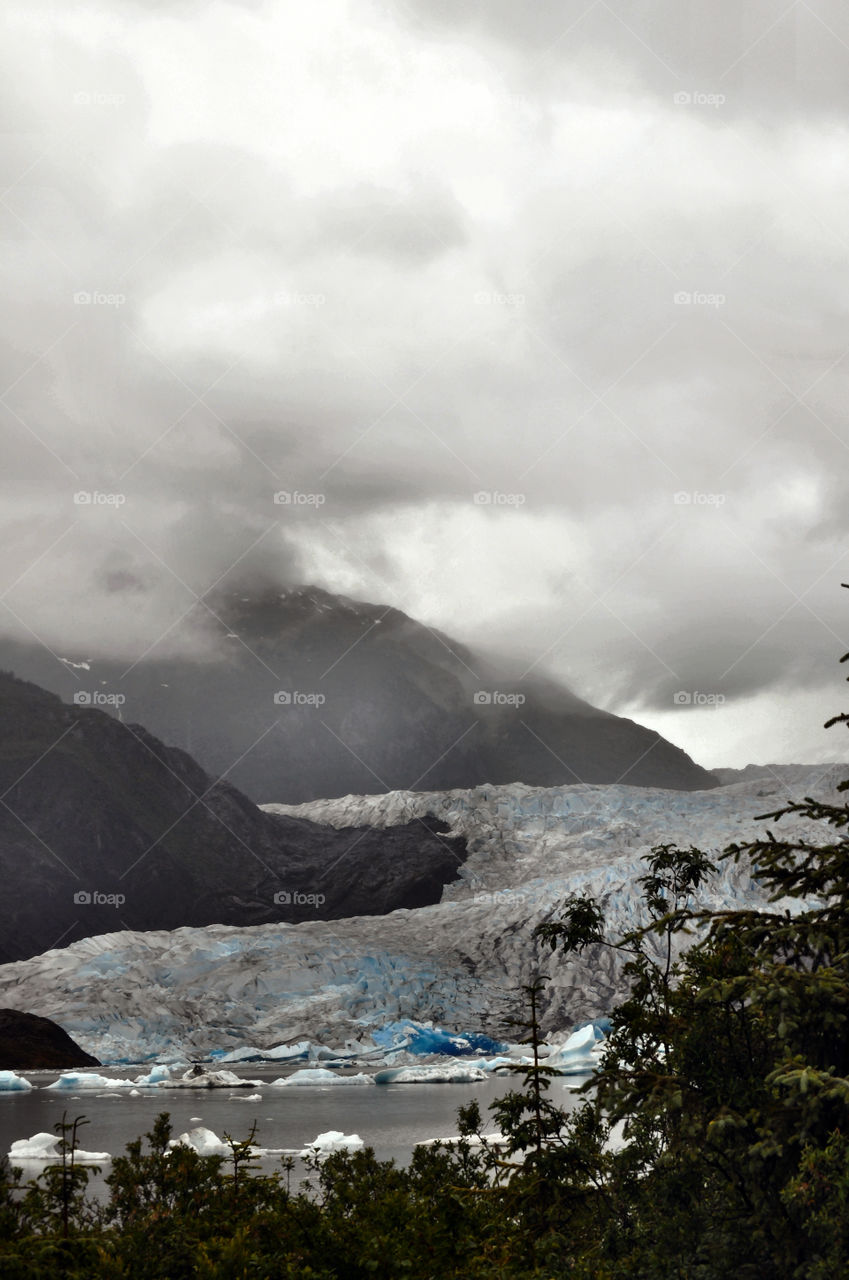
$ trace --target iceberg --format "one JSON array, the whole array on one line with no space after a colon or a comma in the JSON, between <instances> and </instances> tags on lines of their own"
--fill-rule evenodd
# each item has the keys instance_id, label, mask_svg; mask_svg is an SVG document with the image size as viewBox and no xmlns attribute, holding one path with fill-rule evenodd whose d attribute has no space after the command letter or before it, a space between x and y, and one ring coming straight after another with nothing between
<instances>
[{"instance_id":1,"label":"iceberg","mask_svg":"<svg viewBox=\"0 0 849 1280\"><path fill-rule=\"evenodd\" d=\"M227 1070L210 1071L197 1064L191 1067L179 1078L174 1078L168 1065L157 1064L148 1072L132 1079L107 1077L95 1072L65 1072L52 1084L45 1087L48 1089L67 1092L102 1090L107 1092L100 1096L112 1096L114 1092L127 1089L137 1092L139 1086L152 1086L172 1089L239 1088L255 1088L261 1085L261 1081L244 1079Z\"/></svg>"},{"instance_id":2,"label":"iceberg","mask_svg":"<svg viewBox=\"0 0 849 1280\"><path fill-rule=\"evenodd\" d=\"M31 1090L35 1087L28 1080L20 1076L15 1072L11 1070L2 1070L0 1073L0 1091L18 1092Z\"/></svg>"},{"instance_id":3,"label":"iceberg","mask_svg":"<svg viewBox=\"0 0 849 1280\"><path fill-rule=\"evenodd\" d=\"M55 1090L64 1092L129 1089L135 1088L139 1081L125 1078L110 1078L94 1072L90 1073L69 1071L61 1074L59 1078L51 1084L44 1087L48 1090Z\"/></svg>"},{"instance_id":4,"label":"iceberg","mask_svg":"<svg viewBox=\"0 0 849 1280\"><path fill-rule=\"evenodd\" d=\"M311 1069L307 1068L296 1071L290 1077L280 1077L271 1084L282 1087L326 1085L337 1086L358 1086L371 1085L375 1082L372 1076L362 1073L355 1075L346 1076L336 1072L321 1068Z\"/></svg>"},{"instance_id":5,"label":"iceberg","mask_svg":"<svg viewBox=\"0 0 849 1280\"><path fill-rule=\"evenodd\" d=\"M374 1075L374 1083L379 1084L445 1084L482 1082L487 1079L487 1073L481 1068L464 1063L435 1066L417 1066L390 1068L379 1071Z\"/></svg>"},{"instance_id":6,"label":"iceberg","mask_svg":"<svg viewBox=\"0 0 849 1280\"><path fill-rule=\"evenodd\" d=\"M562 1074L582 1074L592 1072L597 1065L603 1045L603 1035L593 1024L589 1023L573 1032L560 1047L551 1047L551 1051L544 1061L544 1065L554 1067Z\"/></svg>"},{"instance_id":7,"label":"iceberg","mask_svg":"<svg viewBox=\"0 0 849 1280\"><path fill-rule=\"evenodd\" d=\"M190 1147L200 1155L205 1156L215 1155L228 1156L233 1155L230 1146L225 1143L211 1130L201 1125L179 1135L178 1138L169 1140L169 1148L180 1146Z\"/></svg>"},{"instance_id":8,"label":"iceberg","mask_svg":"<svg viewBox=\"0 0 849 1280\"><path fill-rule=\"evenodd\" d=\"M164 1064L155 1064L146 1075L139 1075L134 1082L138 1085L151 1085L165 1083L169 1082L171 1078L171 1071L169 1066Z\"/></svg>"},{"instance_id":9,"label":"iceberg","mask_svg":"<svg viewBox=\"0 0 849 1280\"><path fill-rule=\"evenodd\" d=\"M492 1147L499 1147L506 1146L510 1140L499 1131L479 1135L475 1134L465 1137L459 1135L431 1138L419 1141L414 1145L428 1147L437 1145L458 1144L464 1141L471 1149L485 1146Z\"/></svg>"},{"instance_id":10,"label":"iceberg","mask_svg":"<svg viewBox=\"0 0 849 1280\"><path fill-rule=\"evenodd\" d=\"M62 1157L59 1147L60 1139L56 1134L41 1132L28 1139L14 1141L8 1153L8 1159L13 1166L17 1161L32 1162L42 1162L61 1161ZM98 1164L112 1160L109 1152L88 1152L77 1148L74 1154L75 1164Z\"/></svg>"},{"instance_id":11,"label":"iceberg","mask_svg":"<svg viewBox=\"0 0 849 1280\"><path fill-rule=\"evenodd\" d=\"M331 1130L318 1135L314 1140L303 1148L300 1153L301 1157L315 1156L320 1158L335 1152L344 1151L350 1152L362 1150L365 1144L358 1134L346 1135L340 1131Z\"/></svg>"},{"instance_id":12,"label":"iceberg","mask_svg":"<svg viewBox=\"0 0 849 1280\"><path fill-rule=\"evenodd\" d=\"M234 1089L247 1088L255 1089L263 1084L261 1080L241 1078L228 1070L209 1071L197 1064L192 1067L179 1079L168 1077L156 1081L161 1087L171 1089L201 1089L224 1088Z\"/></svg>"}]
</instances>

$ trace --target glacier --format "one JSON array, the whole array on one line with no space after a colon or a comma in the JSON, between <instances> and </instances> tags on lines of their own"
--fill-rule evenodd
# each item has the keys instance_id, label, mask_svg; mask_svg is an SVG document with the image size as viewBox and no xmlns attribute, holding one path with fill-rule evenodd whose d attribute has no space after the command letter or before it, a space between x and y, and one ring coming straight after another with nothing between
<instances>
[{"instance_id":1,"label":"glacier","mask_svg":"<svg viewBox=\"0 0 849 1280\"><path fill-rule=\"evenodd\" d=\"M468 841L469 856L436 905L379 916L248 927L223 926L101 935L0 968L1 1004L54 1018L82 1047L108 1065L210 1058L235 1063L252 1059L408 1066L423 1055L486 1060L498 1055L506 1016L523 1012L521 984L540 968L550 976L540 1013L543 1032L554 1045L578 1026L605 1018L624 991L620 960L614 952L593 946L578 958L555 955L532 939L534 925L552 918L569 893L592 893L605 905L612 933L644 923L634 880L646 869L639 859L658 843L694 844L715 856L732 841L751 840L767 829L754 818L807 794L842 802L835 790L847 767L834 764L750 780L702 792L680 792L616 785L537 788L514 784L441 792L395 792L265 808L343 826L389 825L433 814ZM699 902L710 908L763 904L766 896L746 865L726 862ZM821 830L795 814L781 821L779 832L821 840ZM570 1064L585 1067L592 1048L588 1041Z\"/></svg>"}]
</instances>

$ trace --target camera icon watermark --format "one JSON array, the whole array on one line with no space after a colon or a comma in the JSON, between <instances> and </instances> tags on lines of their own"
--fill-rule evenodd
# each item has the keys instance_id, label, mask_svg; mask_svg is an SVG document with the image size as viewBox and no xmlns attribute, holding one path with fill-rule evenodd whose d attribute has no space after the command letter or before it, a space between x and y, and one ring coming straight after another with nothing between
<instances>
[{"instance_id":1,"label":"camera icon watermark","mask_svg":"<svg viewBox=\"0 0 849 1280\"><path fill-rule=\"evenodd\" d=\"M81 506L95 506L119 508L125 504L127 499L125 494L96 491L78 491L74 493L73 498L74 505Z\"/></svg>"},{"instance_id":2,"label":"camera icon watermark","mask_svg":"<svg viewBox=\"0 0 849 1280\"><path fill-rule=\"evenodd\" d=\"M311 894L298 891L291 891L281 890L274 893L273 900L275 905L308 906L314 908L321 908L326 901L326 895L318 893Z\"/></svg>"},{"instance_id":3,"label":"camera icon watermark","mask_svg":"<svg viewBox=\"0 0 849 1280\"><path fill-rule=\"evenodd\" d=\"M723 705L726 701L725 695L718 693L707 693L696 690L692 691L680 690L673 694L673 706L694 706L715 708Z\"/></svg>"},{"instance_id":4,"label":"camera icon watermark","mask_svg":"<svg viewBox=\"0 0 849 1280\"><path fill-rule=\"evenodd\" d=\"M84 306L109 306L117 308L126 304L126 295L119 293L108 293L100 291L79 290L73 294L73 301L75 305Z\"/></svg>"},{"instance_id":5,"label":"camera icon watermark","mask_svg":"<svg viewBox=\"0 0 849 1280\"><path fill-rule=\"evenodd\" d=\"M718 508L724 505L726 501L726 495L722 493L714 493L698 491L679 491L674 494L673 499L674 504L679 506L692 505Z\"/></svg>"},{"instance_id":6,"label":"camera icon watermark","mask_svg":"<svg viewBox=\"0 0 849 1280\"><path fill-rule=\"evenodd\" d=\"M521 890L513 889L501 889L489 891L479 891L474 894L472 900L476 905L494 906L505 904L519 905L529 896Z\"/></svg>"},{"instance_id":7,"label":"camera icon watermark","mask_svg":"<svg viewBox=\"0 0 849 1280\"><path fill-rule=\"evenodd\" d=\"M100 690L90 691L78 690L74 693L72 701L74 705L84 707L95 706L93 707L106 706L119 708L127 703L125 695L117 693L106 693Z\"/></svg>"},{"instance_id":8,"label":"camera icon watermark","mask_svg":"<svg viewBox=\"0 0 849 1280\"><path fill-rule=\"evenodd\" d=\"M673 96L673 103L677 106L689 106L717 108L723 106L728 99L724 93L713 93L701 91L678 91Z\"/></svg>"},{"instance_id":9,"label":"camera icon watermark","mask_svg":"<svg viewBox=\"0 0 849 1280\"><path fill-rule=\"evenodd\" d=\"M326 695L316 692L277 690L273 696L273 704L280 706L306 706L318 708L326 704Z\"/></svg>"},{"instance_id":10,"label":"camera icon watermark","mask_svg":"<svg viewBox=\"0 0 849 1280\"><path fill-rule=\"evenodd\" d=\"M723 293L712 293L701 291L693 291L679 290L673 294L673 303L677 306L710 307L717 309L725 305L727 298Z\"/></svg>"},{"instance_id":11,"label":"camera icon watermark","mask_svg":"<svg viewBox=\"0 0 849 1280\"><path fill-rule=\"evenodd\" d=\"M296 491L278 491L273 496L274 505L280 505L300 507L311 507L318 508L326 504L326 495L322 493Z\"/></svg>"},{"instance_id":12,"label":"camera icon watermark","mask_svg":"<svg viewBox=\"0 0 849 1280\"><path fill-rule=\"evenodd\" d=\"M474 505L485 506L512 507L516 508L525 504L527 496L523 493L510 493L494 490L496 491L478 491L473 496Z\"/></svg>"},{"instance_id":13,"label":"camera icon watermark","mask_svg":"<svg viewBox=\"0 0 849 1280\"><path fill-rule=\"evenodd\" d=\"M73 901L75 905L85 905L112 906L118 909L126 903L126 896L120 893L110 894L97 891L78 890L73 893Z\"/></svg>"},{"instance_id":14,"label":"camera icon watermark","mask_svg":"<svg viewBox=\"0 0 849 1280\"><path fill-rule=\"evenodd\" d=\"M473 696L473 705L486 705L520 707L526 703L526 695L519 693L508 693L495 690L477 690Z\"/></svg>"}]
</instances>

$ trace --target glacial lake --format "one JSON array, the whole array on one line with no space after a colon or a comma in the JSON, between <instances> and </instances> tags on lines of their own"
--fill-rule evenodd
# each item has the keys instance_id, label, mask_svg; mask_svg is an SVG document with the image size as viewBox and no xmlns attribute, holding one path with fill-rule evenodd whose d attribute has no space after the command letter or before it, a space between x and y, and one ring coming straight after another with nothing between
<instances>
[{"instance_id":1,"label":"glacial lake","mask_svg":"<svg viewBox=\"0 0 849 1280\"><path fill-rule=\"evenodd\" d=\"M258 1089L173 1089L139 1086L139 1096L130 1096L130 1090L61 1092L43 1089L59 1077L58 1071L20 1071L36 1088L27 1092L0 1091L0 1153L7 1154L13 1141L29 1138L40 1132L51 1132L65 1111L68 1121L83 1115L90 1122L80 1129L79 1146L88 1151L123 1155L127 1142L146 1134L161 1111L170 1112L174 1137L201 1124L222 1139L226 1132L236 1139L247 1137L254 1120L257 1126L256 1144L266 1148L298 1150L329 1129L359 1135L378 1157L406 1164L417 1141L457 1135L457 1109L476 1098L481 1108L484 1133L496 1129L487 1108L490 1103L521 1083L519 1076L497 1074L482 1082L458 1084L396 1084L373 1086L323 1086L271 1087L271 1081L292 1073L273 1064L241 1064L234 1068L239 1077L261 1081ZM553 1081L548 1097L567 1111L583 1100L576 1092L585 1077L569 1077ZM149 1064L136 1067L98 1068L98 1074L112 1078L131 1078L149 1071ZM104 1162L101 1173L90 1180L92 1194L101 1193L110 1165ZM266 1172L280 1167L279 1155L260 1161ZM39 1166L21 1162L25 1181L39 1172ZM304 1162L298 1159L295 1178L304 1176ZM262 1101L247 1101L247 1095L260 1092Z\"/></svg>"}]
</instances>

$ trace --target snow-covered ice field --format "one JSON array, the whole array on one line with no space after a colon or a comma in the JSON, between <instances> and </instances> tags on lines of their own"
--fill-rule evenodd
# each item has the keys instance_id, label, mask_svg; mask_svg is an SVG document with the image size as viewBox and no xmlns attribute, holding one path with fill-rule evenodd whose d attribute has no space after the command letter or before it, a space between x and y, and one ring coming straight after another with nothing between
<instances>
[{"instance_id":1,"label":"snow-covered ice field","mask_svg":"<svg viewBox=\"0 0 849 1280\"><path fill-rule=\"evenodd\" d=\"M379 916L244 928L225 926L103 935L0 969L0 1004L54 1018L87 1050L108 1064L227 1055L228 1065L300 1040L302 1061L326 1067L322 1057L369 1066L407 1066L420 1055L407 1053L403 1033L386 1036L387 1026L412 1020L462 1036L475 1033L502 1040L502 1016L523 1006L517 990L540 963L551 978L543 1013L544 1031L562 1042L569 1029L607 1014L622 988L618 959L606 950L590 949L578 960L567 961L539 948L532 938L534 925L551 917L568 894L590 892L604 901L613 931L626 929L639 921L635 879L644 869L639 859L655 844L672 841L718 854L731 840L747 840L766 828L752 819L804 794L830 795L846 773L844 766L826 766L701 792L674 792L622 786L484 786L465 791L349 797L294 807L265 806L339 825L386 825L433 813L469 840L469 857L438 905ZM725 864L704 905L755 903L764 899L747 868ZM805 830L799 819L784 819L780 832Z\"/></svg>"}]
</instances>

